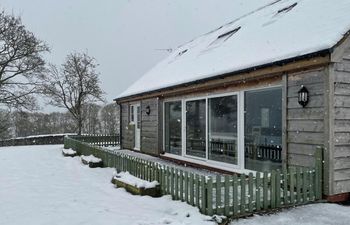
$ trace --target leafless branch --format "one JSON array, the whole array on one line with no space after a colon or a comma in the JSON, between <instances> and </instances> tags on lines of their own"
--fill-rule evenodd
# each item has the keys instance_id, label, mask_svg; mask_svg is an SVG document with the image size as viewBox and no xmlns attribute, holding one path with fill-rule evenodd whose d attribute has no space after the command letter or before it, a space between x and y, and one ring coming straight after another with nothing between
<instances>
[{"instance_id":1,"label":"leafless branch","mask_svg":"<svg viewBox=\"0 0 350 225\"><path fill-rule=\"evenodd\" d=\"M78 134L81 134L81 130L84 122L83 108L85 105L104 101L103 97L104 93L100 87L99 74L96 70L97 65L94 58L89 56L85 53L73 53L68 55L65 61L60 68L51 64L43 80L43 93L50 98L50 104L59 107L66 108L72 115L76 121L78 129Z\"/></svg>"},{"instance_id":2,"label":"leafless branch","mask_svg":"<svg viewBox=\"0 0 350 225\"><path fill-rule=\"evenodd\" d=\"M49 51L49 49L45 43L38 39L36 37L32 32L28 31L22 23L21 19L12 15L9 15L2 11L0 13L0 105L4 105L9 107L13 107L31 109L35 108L36 104L35 98L32 95L39 93L38 86L44 70L45 62L42 57L42 54Z\"/></svg>"}]
</instances>

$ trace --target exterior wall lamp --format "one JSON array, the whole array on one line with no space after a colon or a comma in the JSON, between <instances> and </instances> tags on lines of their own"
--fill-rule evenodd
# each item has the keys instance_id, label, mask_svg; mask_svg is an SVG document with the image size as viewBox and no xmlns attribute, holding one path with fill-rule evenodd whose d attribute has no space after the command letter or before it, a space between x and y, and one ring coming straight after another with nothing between
<instances>
[{"instance_id":1,"label":"exterior wall lamp","mask_svg":"<svg viewBox=\"0 0 350 225\"><path fill-rule=\"evenodd\" d=\"M145 111L147 115L150 115L151 111L150 106L147 106L146 109L146 111Z\"/></svg>"},{"instance_id":2,"label":"exterior wall lamp","mask_svg":"<svg viewBox=\"0 0 350 225\"><path fill-rule=\"evenodd\" d=\"M308 104L309 100L309 92L306 87L302 85L300 90L298 92L298 102L303 108Z\"/></svg>"}]
</instances>

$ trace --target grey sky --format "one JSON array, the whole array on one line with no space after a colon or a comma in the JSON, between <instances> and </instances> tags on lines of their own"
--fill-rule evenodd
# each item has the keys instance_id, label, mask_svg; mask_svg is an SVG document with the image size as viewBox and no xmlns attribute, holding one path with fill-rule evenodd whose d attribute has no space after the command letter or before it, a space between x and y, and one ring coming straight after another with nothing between
<instances>
[{"instance_id":1,"label":"grey sky","mask_svg":"<svg viewBox=\"0 0 350 225\"><path fill-rule=\"evenodd\" d=\"M166 51L159 51L155 49L173 48L225 23L262 5L273 0L156 0L105 0L101 1L83 0L0 0L0 6L8 12L22 17L23 23L41 39L48 43L52 50L51 54L46 56L48 61L57 64L61 64L67 54L73 51L87 51L90 55L95 57L100 65L98 69L101 74L102 87L107 94L108 103L141 76L160 60L167 55Z\"/></svg>"}]
</instances>

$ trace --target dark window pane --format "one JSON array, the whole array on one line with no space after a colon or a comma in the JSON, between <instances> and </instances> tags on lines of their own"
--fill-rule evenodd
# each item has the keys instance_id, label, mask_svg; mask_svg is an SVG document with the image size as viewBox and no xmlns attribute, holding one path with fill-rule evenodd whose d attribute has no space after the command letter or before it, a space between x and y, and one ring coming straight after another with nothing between
<instances>
[{"instance_id":1,"label":"dark window pane","mask_svg":"<svg viewBox=\"0 0 350 225\"><path fill-rule=\"evenodd\" d=\"M277 169L281 167L282 137L282 92L281 88L273 88L269 89L245 92L245 168L248 169L258 171L264 171L273 169Z\"/></svg>"},{"instance_id":2,"label":"dark window pane","mask_svg":"<svg viewBox=\"0 0 350 225\"><path fill-rule=\"evenodd\" d=\"M130 113L129 111L130 115L130 122L134 122L134 106L131 105L130 108Z\"/></svg>"},{"instance_id":3,"label":"dark window pane","mask_svg":"<svg viewBox=\"0 0 350 225\"><path fill-rule=\"evenodd\" d=\"M165 103L165 152L178 155L181 155L182 144L181 141L182 141L181 136L182 132L181 131L181 117L182 109L181 102L179 101L177 102L169 102Z\"/></svg>"},{"instance_id":4,"label":"dark window pane","mask_svg":"<svg viewBox=\"0 0 350 225\"><path fill-rule=\"evenodd\" d=\"M209 127L208 131L209 145L209 159L212 160L233 164L237 164L237 101L237 96L227 96L223 97L211 98L207 101L209 101Z\"/></svg>"},{"instance_id":5,"label":"dark window pane","mask_svg":"<svg viewBox=\"0 0 350 225\"><path fill-rule=\"evenodd\" d=\"M206 99L191 101L186 102L186 154L189 155L204 158L206 157Z\"/></svg>"}]
</instances>

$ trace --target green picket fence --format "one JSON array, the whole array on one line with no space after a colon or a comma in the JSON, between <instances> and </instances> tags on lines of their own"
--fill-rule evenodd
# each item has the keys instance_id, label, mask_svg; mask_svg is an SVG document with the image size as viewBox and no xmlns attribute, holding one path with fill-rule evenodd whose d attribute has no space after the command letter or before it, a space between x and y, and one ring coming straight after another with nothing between
<instances>
[{"instance_id":1,"label":"green picket fence","mask_svg":"<svg viewBox=\"0 0 350 225\"><path fill-rule=\"evenodd\" d=\"M174 200L180 200L194 206L198 207L203 214L210 215L241 216L257 212L284 207L304 204L316 201L322 199L322 148L317 148L315 155L315 164L314 168L289 167L282 170L276 170L268 172L245 175L225 175L207 176L201 175L188 171L139 158L116 151L110 150L81 141L74 137L65 137L65 148L72 148L82 155L93 155L102 159L105 167L114 167L118 172L123 171L127 171L134 176L149 181L157 180L160 183L162 194L170 194Z\"/></svg>"}]
</instances>

